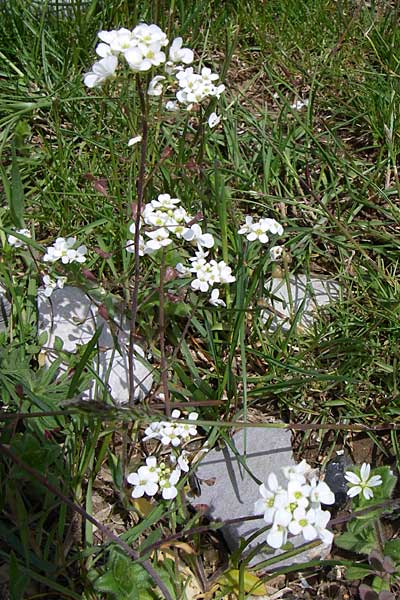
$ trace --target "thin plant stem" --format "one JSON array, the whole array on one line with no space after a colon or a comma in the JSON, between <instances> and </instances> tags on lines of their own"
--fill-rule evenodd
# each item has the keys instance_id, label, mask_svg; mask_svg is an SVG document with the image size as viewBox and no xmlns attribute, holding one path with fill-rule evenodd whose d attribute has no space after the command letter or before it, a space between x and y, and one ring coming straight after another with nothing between
<instances>
[{"instance_id":1,"label":"thin plant stem","mask_svg":"<svg viewBox=\"0 0 400 600\"><path fill-rule=\"evenodd\" d=\"M139 246L140 226L143 198L145 176L148 132L148 128L147 107L140 76L136 75L136 81L141 111L141 125L142 135L139 170L136 186L137 192L137 202L135 220L134 253L134 280L131 301L131 315L129 345L129 403L132 407L135 403L134 356L134 349L136 334L136 323L138 303L139 282L140 268Z\"/></svg>"},{"instance_id":2,"label":"thin plant stem","mask_svg":"<svg viewBox=\"0 0 400 600\"><path fill-rule=\"evenodd\" d=\"M159 299L159 326L160 348L161 381L163 390L165 405L165 412L167 417L170 417L171 411L170 399L168 387L168 368L166 359L165 342L165 317L164 294L164 288L165 272L166 268L165 263L165 251L163 248L160 272Z\"/></svg>"}]
</instances>

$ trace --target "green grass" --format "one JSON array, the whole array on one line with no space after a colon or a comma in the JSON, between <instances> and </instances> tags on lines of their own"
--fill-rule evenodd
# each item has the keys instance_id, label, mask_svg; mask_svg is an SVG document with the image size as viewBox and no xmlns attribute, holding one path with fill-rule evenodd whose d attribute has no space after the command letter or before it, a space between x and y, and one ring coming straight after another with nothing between
<instances>
[{"instance_id":1,"label":"green grass","mask_svg":"<svg viewBox=\"0 0 400 600\"><path fill-rule=\"evenodd\" d=\"M399 420L400 408L398 383L400 292L399 280L400 186L397 170L399 150L400 46L399 9L386 3L321 0L202 2L93 1L87 10L78 2L69 19L21 0L12 0L0 6L0 140L3 201L0 207L0 281L12 294L13 310L9 333L0 334L0 379L3 410L18 412L63 410L65 414L2 423L1 440L63 492L92 514L92 491L103 468L111 472L110 503L124 515L127 539L137 547L163 523L165 533L185 525L185 509L156 510L139 523L123 490L119 441L120 415L112 413L103 421L95 411L65 407L70 380L39 368L40 343L37 339L35 297L39 282L37 265L28 253L15 253L4 243L7 231L23 224L32 230L37 244L48 245L58 236L75 235L91 249L87 266L105 287L109 304L129 305L134 259L124 251L136 190L140 152L127 147L127 140L140 130L139 100L133 88L125 87L118 98L110 86L88 93L81 79L93 61L97 30L133 26L140 21L156 22L173 37L181 34L202 61L224 74L228 92L221 98L222 127L202 135L184 115L166 122L156 118L151 122L148 172L154 172L145 189L146 201L163 191L178 196L191 214L202 211L209 230L220 239L220 253L235 269L237 283L230 288L228 310L209 309L189 295L190 308L166 302L166 344L178 350L168 362L170 391L174 401L222 399L221 408L202 407L200 416L205 420L234 419L250 406L296 424L359 423L371 427L370 438L382 448L372 426ZM15 598L32 598L51 589L50 597L108 598L105 583L95 591L94 574L103 573L106 560L117 570L125 568L121 557L95 544L90 523L73 535L74 518L61 500L3 458L1 469L1 556L18 582L26 577L35 582L31 591L15 591ZM262 328L263 283L271 268L256 252L245 254L237 229L245 213L273 216L285 226L286 267L290 273L318 273L335 279L342 287L341 301L325 309L309 332L269 333ZM159 363L158 281L150 268L142 271L137 330ZM384 450L387 463L400 466L399 444L394 431ZM107 181L107 195L99 194L92 181L98 177ZM309 105L299 112L291 107L296 100L308 98ZM173 567L167 560L161 576L171 580ZM136 430L147 418L143 411L136 411ZM181 338L188 318L190 322L185 340ZM76 282L87 285L77 270ZM214 438L220 429L209 427ZM160 154L169 149L160 166Z\"/></svg>"}]
</instances>

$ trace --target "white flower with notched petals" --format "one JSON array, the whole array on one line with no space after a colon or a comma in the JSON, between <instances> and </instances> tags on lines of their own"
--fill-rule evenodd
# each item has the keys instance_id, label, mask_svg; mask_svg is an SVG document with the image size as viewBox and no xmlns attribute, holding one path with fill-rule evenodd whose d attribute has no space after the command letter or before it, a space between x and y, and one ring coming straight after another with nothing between
<instances>
[{"instance_id":1,"label":"white flower with notched petals","mask_svg":"<svg viewBox=\"0 0 400 600\"><path fill-rule=\"evenodd\" d=\"M190 228L185 229L182 234L183 239L193 244L197 244L199 251L203 247L210 248L214 246L214 237L210 234L204 233L203 235L201 227L197 224L193 224Z\"/></svg>"},{"instance_id":2,"label":"white flower with notched petals","mask_svg":"<svg viewBox=\"0 0 400 600\"><path fill-rule=\"evenodd\" d=\"M162 82L166 79L164 76L158 76L160 75L153 77L149 84L147 92L149 96L157 96L155 97L162 95L163 91L163 86Z\"/></svg>"},{"instance_id":3,"label":"white flower with notched petals","mask_svg":"<svg viewBox=\"0 0 400 600\"><path fill-rule=\"evenodd\" d=\"M303 459L300 463L293 466L285 467L282 470L284 475L286 479L291 480L296 480L302 483L306 483L306 478L310 473L312 469L308 463Z\"/></svg>"},{"instance_id":4,"label":"white flower with notched petals","mask_svg":"<svg viewBox=\"0 0 400 600\"><path fill-rule=\"evenodd\" d=\"M131 494L133 498L140 498L145 494L149 496L154 496L158 492L159 486L157 482L159 477L157 477L156 481L153 472L147 467L142 466L144 467L140 467L136 473L131 473L127 478L128 483L134 486L134 488Z\"/></svg>"},{"instance_id":5,"label":"white flower with notched petals","mask_svg":"<svg viewBox=\"0 0 400 600\"><path fill-rule=\"evenodd\" d=\"M211 129L217 126L220 122L221 121L221 117L219 116L214 112L212 112L209 117L208 120L208 124Z\"/></svg>"},{"instance_id":6,"label":"white flower with notched petals","mask_svg":"<svg viewBox=\"0 0 400 600\"><path fill-rule=\"evenodd\" d=\"M171 473L167 479L160 480L160 488L162 492L162 497L169 500L174 499L177 495L178 492L176 486L179 480L181 473L179 467Z\"/></svg>"},{"instance_id":7,"label":"white flower with notched petals","mask_svg":"<svg viewBox=\"0 0 400 600\"><path fill-rule=\"evenodd\" d=\"M310 500L313 504L320 503L330 505L335 503L335 496L328 485L322 481L317 481L314 477L310 483Z\"/></svg>"},{"instance_id":8,"label":"white flower with notched petals","mask_svg":"<svg viewBox=\"0 0 400 600\"><path fill-rule=\"evenodd\" d=\"M162 210L175 210L176 205L180 203L180 199L176 198L171 198L170 194L159 194L157 200L152 200L150 204L154 208Z\"/></svg>"},{"instance_id":9,"label":"white flower with notched petals","mask_svg":"<svg viewBox=\"0 0 400 600\"><path fill-rule=\"evenodd\" d=\"M290 480L287 487L289 503L293 503L296 507L307 507L309 504L309 500L311 488L310 485L304 484L298 481L294 480Z\"/></svg>"},{"instance_id":10,"label":"white flower with notched petals","mask_svg":"<svg viewBox=\"0 0 400 600\"><path fill-rule=\"evenodd\" d=\"M362 493L366 500L373 498L374 494L372 488L382 485L382 479L380 475L370 476L371 467L368 463L363 463L360 469L360 475L358 475L352 471L346 471L345 478L349 483L348 484L349 488L347 492L348 496L352 498Z\"/></svg>"},{"instance_id":11,"label":"white flower with notched petals","mask_svg":"<svg viewBox=\"0 0 400 600\"><path fill-rule=\"evenodd\" d=\"M169 60L175 63L179 63L190 64L193 62L194 56L192 49L182 47L183 39L180 37L174 39L170 47L169 52Z\"/></svg>"},{"instance_id":12,"label":"white flower with notched petals","mask_svg":"<svg viewBox=\"0 0 400 600\"><path fill-rule=\"evenodd\" d=\"M217 307L220 306L226 307L226 303L221 299L219 297L219 290L216 288L211 291L210 299L209 297L209 303L213 306Z\"/></svg>"},{"instance_id":13,"label":"white flower with notched petals","mask_svg":"<svg viewBox=\"0 0 400 600\"><path fill-rule=\"evenodd\" d=\"M114 77L115 73L118 63L117 57L113 55L109 55L96 62L92 66L92 71L88 72L84 77L84 83L87 87L92 88L102 85L108 78Z\"/></svg>"},{"instance_id":14,"label":"white flower with notched petals","mask_svg":"<svg viewBox=\"0 0 400 600\"><path fill-rule=\"evenodd\" d=\"M263 227L265 227L267 231L274 235L279 235L279 236L283 235L283 228L281 224L279 223L274 219L267 218L263 218L259 220Z\"/></svg>"},{"instance_id":15,"label":"white flower with notched petals","mask_svg":"<svg viewBox=\"0 0 400 600\"><path fill-rule=\"evenodd\" d=\"M289 531L294 535L302 534L306 541L312 541L318 537L318 533L316 528L314 525L314 511L310 510L308 511L303 507L299 507L294 510L292 520L288 526Z\"/></svg>"},{"instance_id":16,"label":"white flower with notched petals","mask_svg":"<svg viewBox=\"0 0 400 600\"><path fill-rule=\"evenodd\" d=\"M158 26L154 24L148 25L144 23L141 23L135 27L132 32L132 35L138 45L140 44L146 46L155 46L160 48L166 46L168 43L168 39L166 35Z\"/></svg>"},{"instance_id":17,"label":"white flower with notched petals","mask_svg":"<svg viewBox=\"0 0 400 600\"><path fill-rule=\"evenodd\" d=\"M10 246L14 246L16 248L26 248L27 246L25 242L17 237L11 234L9 234L7 238L8 243ZM24 228L22 229L16 230L15 233L19 234L27 238L31 238L31 234L29 230Z\"/></svg>"},{"instance_id":18,"label":"white flower with notched petals","mask_svg":"<svg viewBox=\"0 0 400 600\"><path fill-rule=\"evenodd\" d=\"M245 218L245 222L240 228L238 231L238 234L242 235L246 235L250 233L251 229L251 227L253 224L253 217L251 216L246 216Z\"/></svg>"},{"instance_id":19,"label":"white flower with notched petals","mask_svg":"<svg viewBox=\"0 0 400 600\"><path fill-rule=\"evenodd\" d=\"M146 235L150 238L150 241L146 241L145 248L151 251L156 251L172 243L172 241L169 237L169 231L163 227L162 227L152 232L146 232Z\"/></svg>"},{"instance_id":20,"label":"white flower with notched petals","mask_svg":"<svg viewBox=\"0 0 400 600\"><path fill-rule=\"evenodd\" d=\"M57 277L54 281L49 275L45 275L44 277L43 275L44 294L46 297L50 297L55 289L63 289L64 286L67 279L66 277Z\"/></svg>"}]
</instances>

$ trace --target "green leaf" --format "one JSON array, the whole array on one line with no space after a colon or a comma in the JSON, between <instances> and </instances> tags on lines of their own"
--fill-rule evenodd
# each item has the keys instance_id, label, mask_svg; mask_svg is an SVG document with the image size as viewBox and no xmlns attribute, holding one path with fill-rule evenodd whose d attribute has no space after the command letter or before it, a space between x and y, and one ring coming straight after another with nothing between
<instances>
[{"instance_id":1,"label":"green leaf","mask_svg":"<svg viewBox=\"0 0 400 600\"><path fill-rule=\"evenodd\" d=\"M360 541L358 537L352 533L347 531L347 532L335 537L335 545L342 549L349 550L353 550L358 545Z\"/></svg>"},{"instance_id":2,"label":"green leaf","mask_svg":"<svg viewBox=\"0 0 400 600\"><path fill-rule=\"evenodd\" d=\"M10 600L23 600L24 596L24 592L29 582L29 578L22 571L14 553L15 552L11 552L10 558L9 569L9 584Z\"/></svg>"},{"instance_id":3,"label":"green leaf","mask_svg":"<svg viewBox=\"0 0 400 600\"><path fill-rule=\"evenodd\" d=\"M75 369L69 388L67 396L69 398L73 397L79 385L80 377L90 358L100 336L103 328L101 325L96 331L94 335L91 340L87 343L81 359Z\"/></svg>"},{"instance_id":4,"label":"green leaf","mask_svg":"<svg viewBox=\"0 0 400 600\"><path fill-rule=\"evenodd\" d=\"M346 579L351 580L357 580L365 578L368 575L372 572L370 568L367 566L356 565L358 566L353 566L348 568L346 571Z\"/></svg>"},{"instance_id":5,"label":"green leaf","mask_svg":"<svg viewBox=\"0 0 400 600\"><path fill-rule=\"evenodd\" d=\"M16 145L14 139L12 146L12 155L11 178L10 195L9 199L11 219L16 228L23 228L24 204L24 194L22 180L20 173L16 155Z\"/></svg>"},{"instance_id":6,"label":"green leaf","mask_svg":"<svg viewBox=\"0 0 400 600\"><path fill-rule=\"evenodd\" d=\"M389 556L396 562L400 562L400 539L394 539L386 542L384 548L384 554Z\"/></svg>"}]
</instances>

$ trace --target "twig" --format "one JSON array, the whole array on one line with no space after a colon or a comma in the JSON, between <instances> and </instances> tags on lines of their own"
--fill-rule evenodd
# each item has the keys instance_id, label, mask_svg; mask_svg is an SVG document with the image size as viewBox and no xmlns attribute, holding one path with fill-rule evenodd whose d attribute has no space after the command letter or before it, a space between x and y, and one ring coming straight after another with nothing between
<instances>
[{"instance_id":1,"label":"twig","mask_svg":"<svg viewBox=\"0 0 400 600\"><path fill-rule=\"evenodd\" d=\"M47 481L38 471L27 465L5 445L0 443L0 450L2 454L7 456L16 464L29 474L39 483L57 497L65 504L69 506L73 511L78 513L86 520L90 522L109 539L115 543L129 556L135 561L140 563L161 591L166 600L173 600L169 592L164 583L151 564L148 560L142 558L139 553L132 549L126 542L121 539L108 528L83 509L83 508L66 496L57 488Z\"/></svg>"}]
</instances>

